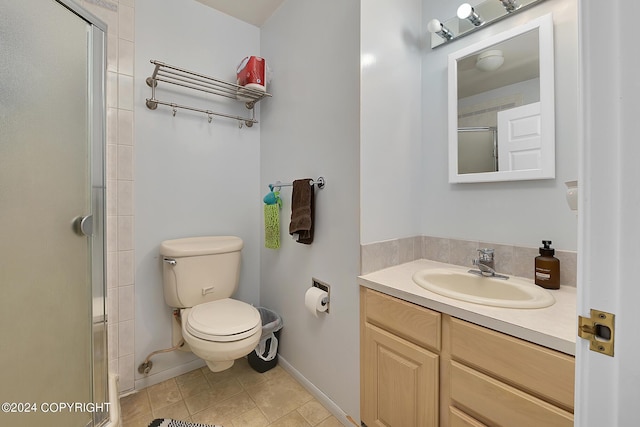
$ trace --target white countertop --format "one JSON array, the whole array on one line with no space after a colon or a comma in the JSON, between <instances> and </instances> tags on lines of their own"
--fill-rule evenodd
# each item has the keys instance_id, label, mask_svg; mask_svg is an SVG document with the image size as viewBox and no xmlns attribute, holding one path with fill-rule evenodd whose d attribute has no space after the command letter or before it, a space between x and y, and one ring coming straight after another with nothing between
<instances>
[{"instance_id":1,"label":"white countertop","mask_svg":"<svg viewBox=\"0 0 640 427\"><path fill-rule=\"evenodd\" d=\"M576 288L563 286L558 290L550 290L556 301L552 306L539 309L519 309L485 306L445 297L422 288L413 281L412 276L417 271L430 268L449 268L467 271L467 268L423 259L381 270L358 277L358 283L363 286L479 325L575 356L577 328L576 303Z\"/></svg>"}]
</instances>

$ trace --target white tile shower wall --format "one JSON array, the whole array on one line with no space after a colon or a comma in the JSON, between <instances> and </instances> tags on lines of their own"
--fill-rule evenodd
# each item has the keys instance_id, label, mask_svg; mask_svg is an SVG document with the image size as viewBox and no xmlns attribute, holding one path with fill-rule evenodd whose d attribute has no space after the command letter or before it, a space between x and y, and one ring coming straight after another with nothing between
<instances>
[{"instance_id":1,"label":"white tile shower wall","mask_svg":"<svg viewBox=\"0 0 640 427\"><path fill-rule=\"evenodd\" d=\"M106 159L107 192L107 295L109 370L119 375L120 392L125 392L134 388L134 291L133 256L134 243L133 176L134 143L133 132L134 126L133 103L134 49L134 0L104 0L100 1L82 0L81 5L108 25L107 38L107 145Z\"/></svg>"},{"instance_id":2,"label":"white tile shower wall","mask_svg":"<svg viewBox=\"0 0 640 427\"><path fill-rule=\"evenodd\" d=\"M472 241L426 236L416 236L361 245L361 275L422 258L462 266L472 266L471 260L476 256L476 249L483 247L495 248L496 270L501 273L533 279L534 267L534 258L539 255L538 248L524 247L487 242ZM577 286L577 253L573 251L564 251L556 250L556 257L561 261L561 284L567 286Z\"/></svg>"}]
</instances>

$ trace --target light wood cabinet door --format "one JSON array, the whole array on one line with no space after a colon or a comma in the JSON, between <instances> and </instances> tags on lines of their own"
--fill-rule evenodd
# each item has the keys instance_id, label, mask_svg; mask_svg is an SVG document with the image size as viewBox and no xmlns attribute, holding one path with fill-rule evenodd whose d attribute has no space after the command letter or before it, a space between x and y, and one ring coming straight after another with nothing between
<instances>
[{"instance_id":1,"label":"light wood cabinet door","mask_svg":"<svg viewBox=\"0 0 640 427\"><path fill-rule=\"evenodd\" d=\"M393 427L434 427L438 426L439 360L438 355L409 342L371 324L365 323L363 329L362 353L361 360L363 364L363 395L362 419L368 427L378 426Z\"/></svg>"}]
</instances>

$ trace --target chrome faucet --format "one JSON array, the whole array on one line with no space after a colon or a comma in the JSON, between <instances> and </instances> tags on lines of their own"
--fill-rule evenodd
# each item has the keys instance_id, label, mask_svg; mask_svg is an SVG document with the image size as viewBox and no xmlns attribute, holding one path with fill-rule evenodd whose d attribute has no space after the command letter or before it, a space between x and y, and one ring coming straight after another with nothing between
<instances>
[{"instance_id":1,"label":"chrome faucet","mask_svg":"<svg viewBox=\"0 0 640 427\"><path fill-rule=\"evenodd\" d=\"M469 270L469 273L478 274L482 276L488 277L492 277L502 279L508 279L508 276L503 275L496 273L495 268L494 253L494 249L490 248L481 248L477 250L478 254L478 258L472 260L473 265L477 266L479 270Z\"/></svg>"},{"instance_id":2,"label":"chrome faucet","mask_svg":"<svg viewBox=\"0 0 640 427\"><path fill-rule=\"evenodd\" d=\"M494 262L494 256L495 252L493 248L477 248L478 258L473 260L473 264L478 266L482 265L487 267L493 271L495 267Z\"/></svg>"}]
</instances>

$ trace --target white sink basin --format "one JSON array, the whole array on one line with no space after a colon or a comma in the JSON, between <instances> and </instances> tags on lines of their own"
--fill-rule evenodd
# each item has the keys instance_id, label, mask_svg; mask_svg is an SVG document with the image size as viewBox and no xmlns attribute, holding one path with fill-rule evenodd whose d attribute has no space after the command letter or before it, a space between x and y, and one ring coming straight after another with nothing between
<instances>
[{"instance_id":1,"label":"white sink basin","mask_svg":"<svg viewBox=\"0 0 640 427\"><path fill-rule=\"evenodd\" d=\"M413 280L422 287L432 292L452 298L482 305L512 308L544 308L554 304L555 300L550 292L532 283L519 278L511 277L506 280L480 276L464 271L459 271L451 269L438 268L434 269L427 269L416 272L413 276Z\"/></svg>"}]
</instances>

